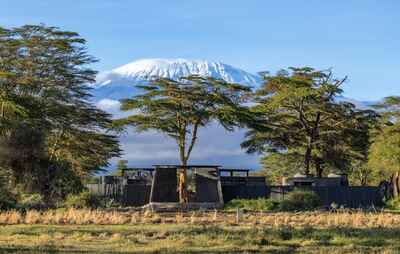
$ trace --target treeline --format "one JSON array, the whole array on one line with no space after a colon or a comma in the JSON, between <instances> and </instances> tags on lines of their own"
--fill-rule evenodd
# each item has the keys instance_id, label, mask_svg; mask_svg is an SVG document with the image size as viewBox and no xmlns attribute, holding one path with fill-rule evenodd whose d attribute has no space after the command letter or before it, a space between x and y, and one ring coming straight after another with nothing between
<instances>
[{"instance_id":1,"label":"treeline","mask_svg":"<svg viewBox=\"0 0 400 254\"><path fill-rule=\"evenodd\" d=\"M264 170L260 173L267 175L271 182L278 182L282 176L301 173L324 177L330 173L347 173L353 183L362 185L377 184L383 180L390 180L396 197L399 189L400 153L400 97L388 97L380 104L368 109L358 109L351 103L339 100L346 78L336 79L331 70L317 70L310 68L290 68L273 74L263 73L264 81L262 86L254 89L208 77L190 76L177 81L157 78L148 84L138 86L144 92L122 101L121 111L136 112L128 117L112 121L110 115L91 104L89 83L95 82L96 72L89 67L97 60L87 53L84 39L74 32L62 31L55 27L37 26L25 26L14 29L0 29L0 195L17 198L24 193L39 193L47 203L55 205L68 195L82 191L84 181L108 166L109 159L121 155L116 133L132 125L136 131L156 130L166 134L177 142L179 157L183 166L187 165L198 139L198 129L216 121L229 131L239 128L247 128L247 134L241 146L250 153L261 153ZM187 173L184 167L180 176L180 199L185 202L188 197L186 182Z\"/></svg>"}]
</instances>

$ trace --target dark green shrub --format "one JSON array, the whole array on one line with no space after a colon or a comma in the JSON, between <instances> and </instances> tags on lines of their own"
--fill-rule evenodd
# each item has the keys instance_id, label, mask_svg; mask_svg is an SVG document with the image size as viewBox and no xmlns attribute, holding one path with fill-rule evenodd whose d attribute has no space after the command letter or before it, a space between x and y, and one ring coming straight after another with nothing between
<instances>
[{"instance_id":1,"label":"dark green shrub","mask_svg":"<svg viewBox=\"0 0 400 254\"><path fill-rule=\"evenodd\" d=\"M386 208L390 209L391 210L399 210L400 208L400 198L393 198L395 199L391 199L386 202Z\"/></svg>"},{"instance_id":2,"label":"dark green shrub","mask_svg":"<svg viewBox=\"0 0 400 254\"><path fill-rule=\"evenodd\" d=\"M99 196L93 194L88 191L84 191L80 193L75 195L68 195L65 201L64 202L64 206L68 208L97 208L101 206L101 202Z\"/></svg>"},{"instance_id":3,"label":"dark green shrub","mask_svg":"<svg viewBox=\"0 0 400 254\"><path fill-rule=\"evenodd\" d=\"M269 244L268 240L266 238L262 238L259 242L258 246L259 245L264 246Z\"/></svg>"},{"instance_id":4,"label":"dark green shrub","mask_svg":"<svg viewBox=\"0 0 400 254\"><path fill-rule=\"evenodd\" d=\"M330 242L332 238L332 235L328 232L318 232L318 234L315 234L313 238L316 240L318 240L320 244L324 245L328 245Z\"/></svg>"},{"instance_id":5,"label":"dark green shrub","mask_svg":"<svg viewBox=\"0 0 400 254\"><path fill-rule=\"evenodd\" d=\"M307 239L309 239L313 237L314 232L316 232L316 230L311 226L307 225L302 228L295 231L295 237Z\"/></svg>"},{"instance_id":6,"label":"dark green shrub","mask_svg":"<svg viewBox=\"0 0 400 254\"><path fill-rule=\"evenodd\" d=\"M279 203L276 201L271 200L271 199L260 198L258 199L234 199L225 205L225 210L234 210L239 209L247 211L269 211L276 210L278 206Z\"/></svg>"},{"instance_id":7,"label":"dark green shrub","mask_svg":"<svg viewBox=\"0 0 400 254\"><path fill-rule=\"evenodd\" d=\"M313 192L309 191L300 190L296 190L291 192L286 196L284 200L280 202L279 207L280 211L299 211L314 210L318 208L321 204L321 202L319 196Z\"/></svg>"},{"instance_id":8,"label":"dark green shrub","mask_svg":"<svg viewBox=\"0 0 400 254\"><path fill-rule=\"evenodd\" d=\"M22 194L18 201L18 208L29 210L33 209L37 210L46 208L46 204L44 201L44 200L43 196L37 193L33 193L35 194Z\"/></svg>"},{"instance_id":9,"label":"dark green shrub","mask_svg":"<svg viewBox=\"0 0 400 254\"><path fill-rule=\"evenodd\" d=\"M12 194L12 193L4 189L1 189L0 187L0 210L5 210L12 209L16 207L16 200Z\"/></svg>"},{"instance_id":10,"label":"dark green shrub","mask_svg":"<svg viewBox=\"0 0 400 254\"><path fill-rule=\"evenodd\" d=\"M279 239L284 240L291 240L293 237L293 228L284 226L285 227L282 227L278 228L277 233L277 234L279 238Z\"/></svg>"},{"instance_id":11,"label":"dark green shrub","mask_svg":"<svg viewBox=\"0 0 400 254\"><path fill-rule=\"evenodd\" d=\"M15 208L16 204L16 201L15 196L10 190L9 185L8 187L9 179L9 174L0 167L0 210L4 210L11 209Z\"/></svg>"}]
</instances>

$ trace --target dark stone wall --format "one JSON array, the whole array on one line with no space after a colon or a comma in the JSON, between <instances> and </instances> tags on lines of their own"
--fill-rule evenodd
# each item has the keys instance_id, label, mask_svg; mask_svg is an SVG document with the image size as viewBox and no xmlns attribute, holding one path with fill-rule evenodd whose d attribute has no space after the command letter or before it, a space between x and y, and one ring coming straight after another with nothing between
<instances>
[{"instance_id":1,"label":"dark stone wall","mask_svg":"<svg viewBox=\"0 0 400 254\"><path fill-rule=\"evenodd\" d=\"M132 184L89 184L85 186L93 193L115 199L127 206L139 206L147 204L150 200L153 202L179 202L177 187L177 170L173 168L162 168L155 171L154 177L152 186L144 182L139 182ZM382 205L383 197L378 187L350 186L324 186L316 187L311 186L303 188L314 191L321 199L323 206L328 207L333 203L347 207L357 208L360 207L378 206ZM293 186L268 186L258 177L251 177L247 178L239 177L221 177L221 182L223 201L228 202L233 199L246 199L269 198L280 200L284 199L289 193L295 189ZM195 176L196 194L193 200L195 202L220 202L218 192L218 181L212 177L207 177L206 175L196 174Z\"/></svg>"},{"instance_id":2,"label":"dark stone wall","mask_svg":"<svg viewBox=\"0 0 400 254\"><path fill-rule=\"evenodd\" d=\"M268 198L268 193L269 195L268 189L266 185L222 185L222 191L225 204L233 199L251 199L264 198Z\"/></svg>"},{"instance_id":3,"label":"dark stone wall","mask_svg":"<svg viewBox=\"0 0 400 254\"><path fill-rule=\"evenodd\" d=\"M126 206L142 206L149 203L151 189L151 185L130 184L124 186L124 193L123 204Z\"/></svg>"},{"instance_id":4,"label":"dark stone wall","mask_svg":"<svg viewBox=\"0 0 400 254\"><path fill-rule=\"evenodd\" d=\"M227 176L221 177L222 191L225 204L233 199L251 199L264 198L268 198L269 192L265 182L265 177L257 177L253 176L247 177L241 177L235 176L231 177Z\"/></svg>"},{"instance_id":5,"label":"dark stone wall","mask_svg":"<svg viewBox=\"0 0 400 254\"><path fill-rule=\"evenodd\" d=\"M150 202L178 202L179 198L177 190L177 168L157 168L155 171L153 181L150 198Z\"/></svg>"},{"instance_id":6,"label":"dark stone wall","mask_svg":"<svg viewBox=\"0 0 400 254\"><path fill-rule=\"evenodd\" d=\"M195 174L196 196L196 202L220 202L219 198L218 189L218 180L198 174Z\"/></svg>"}]
</instances>

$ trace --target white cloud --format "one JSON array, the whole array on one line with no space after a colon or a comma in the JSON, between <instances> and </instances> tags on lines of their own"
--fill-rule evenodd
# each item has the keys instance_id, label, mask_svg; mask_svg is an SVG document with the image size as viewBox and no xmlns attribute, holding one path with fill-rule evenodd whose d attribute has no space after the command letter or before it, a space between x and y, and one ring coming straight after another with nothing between
<instances>
[{"instance_id":1,"label":"white cloud","mask_svg":"<svg viewBox=\"0 0 400 254\"><path fill-rule=\"evenodd\" d=\"M112 113L115 111L119 110L121 104L118 100L106 99L102 99L96 103L96 105L98 108L109 112Z\"/></svg>"},{"instance_id":2,"label":"white cloud","mask_svg":"<svg viewBox=\"0 0 400 254\"><path fill-rule=\"evenodd\" d=\"M257 155L250 155L240 148L240 144L243 140L245 131L241 130L233 132L229 132L225 130L220 126L215 123L206 128L200 129L198 142L194 148L191 156L190 163L195 164L211 164L220 165L225 167L244 168L259 169L259 159ZM130 166L150 166L156 164L175 164L179 163L178 147L174 140L163 134L154 131L141 133L134 132L133 128L129 128L125 134L120 137L122 148L124 152L122 158L115 159L113 163L119 159L124 159L128 160Z\"/></svg>"}]
</instances>

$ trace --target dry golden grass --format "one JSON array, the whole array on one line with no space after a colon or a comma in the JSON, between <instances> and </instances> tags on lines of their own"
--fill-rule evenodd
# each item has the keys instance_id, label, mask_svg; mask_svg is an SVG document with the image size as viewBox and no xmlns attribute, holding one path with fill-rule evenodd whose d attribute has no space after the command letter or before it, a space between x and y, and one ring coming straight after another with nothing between
<instances>
[{"instance_id":1,"label":"dry golden grass","mask_svg":"<svg viewBox=\"0 0 400 254\"><path fill-rule=\"evenodd\" d=\"M27 224L31 225L35 224L68 225L124 225L147 224L181 224L204 225L208 224L221 225L262 225L276 227L286 226L295 227L305 227L309 226L318 228L337 227L366 228L395 228L400 226L400 214L389 213L385 212L377 212L373 213L360 211L349 211L333 213L327 212L312 212L290 213L281 212L273 213L240 213L240 214L215 211L207 212L203 211L171 213L155 213L148 211L140 212L136 211L132 212L125 212L98 210L77 209L69 209L65 210L31 211L22 213L15 210L11 211L5 211L0 213L0 224L4 225Z\"/></svg>"},{"instance_id":2,"label":"dry golden grass","mask_svg":"<svg viewBox=\"0 0 400 254\"><path fill-rule=\"evenodd\" d=\"M335 213L326 212L276 213L230 213L219 211L203 211L171 213L155 213L148 211L121 212L117 211L74 209L67 210L29 211L25 213L10 211L0 212L0 253L9 253L9 251L29 250L41 252L46 251L58 251L100 253L165 253L178 253L187 252L191 253L208 252L229 253L246 252L297 253L355 253L400 253L400 214L380 212L374 213L359 211L346 211Z\"/></svg>"}]
</instances>

